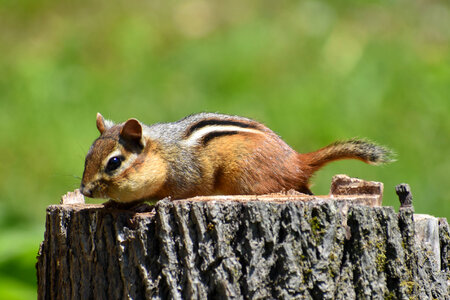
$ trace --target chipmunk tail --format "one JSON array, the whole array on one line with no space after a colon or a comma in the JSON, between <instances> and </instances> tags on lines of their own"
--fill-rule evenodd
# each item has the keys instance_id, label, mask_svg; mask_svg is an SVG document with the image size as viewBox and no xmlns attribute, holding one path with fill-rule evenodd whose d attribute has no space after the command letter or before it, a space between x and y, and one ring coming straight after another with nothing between
<instances>
[{"instance_id":1,"label":"chipmunk tail","mask_svg":"<svg viewBox=\"0 0 450 300\"><path fill-rule=\"evenodd\" d=\"M338 141L316 151L304 154L300 154L302 161L306 162L313 172L321 168L330 162L345 159L357 159L369 164L378 165L390 163L395 161L395 153L391 150L385 147L364 139L349 139L351 140Z\"/></svg>"}]
</instances>

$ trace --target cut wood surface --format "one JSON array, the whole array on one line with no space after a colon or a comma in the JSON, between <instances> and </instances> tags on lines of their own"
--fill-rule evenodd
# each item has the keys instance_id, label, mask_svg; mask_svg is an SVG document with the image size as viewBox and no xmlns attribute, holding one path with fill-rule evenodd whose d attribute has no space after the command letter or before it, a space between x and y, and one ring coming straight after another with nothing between
<instances>
[{"instance_id":1,"label":"cut wood surface","mask_svg":"<svg viewBox=\"0 0 450 300\"><path fill-rule=\"evenodd\" d=\"M365 188L362 195L355 186L363 182L352 179L344 183L350 188L327 196L308 196L292 192L260 196L224 196L202 197L173 201L166 199L158 202L152 211L139 212L84 203L48 206L45 237L39 253L37 266L39 299L364 299L448 299L450 237L448 221L428 216L415 217L413 207L401 208L397 214L392 207L381 207L382 184L376 183L381 188Z\"/></svg>"}]
</instances>

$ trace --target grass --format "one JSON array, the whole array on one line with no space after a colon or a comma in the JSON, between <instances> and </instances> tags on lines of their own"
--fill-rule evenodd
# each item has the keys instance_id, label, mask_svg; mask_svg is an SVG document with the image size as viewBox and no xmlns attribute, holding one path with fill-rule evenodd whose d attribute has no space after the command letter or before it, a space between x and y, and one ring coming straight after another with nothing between
<instances>
[{"instance_id":1,"label":"grass","mask_svg":"<svg viewBox=\"0 0 450 300\"><path fill-rule=\"evenodd\" d=\"M147 123L172 121L194 112L209 111L243 115L262 121L279 134L299 152L309 152L341 138L365 137L392 148L397 154L398 162L380 167L367 166L355 160L332 163L316 175L312 189L317 194L327 194L332 175L339 173L385 183L384 205L399 206L393 186L404 181L411 185L416 212L450 218L448 182L450 166L450 125L449 4L444 1L383 2L377 1L359 2L281 1L276 4L253 1L214 2L199 0L180 2L149 2L129 1L112 4L101 0L72 3L49 0L18 1L5 0L0 5L0 154L2 159L0 177L0 299L35 299L35 257L43 234L46 205L58 203L61 194L78 187L87 150L98 134L95 127L95 114L99 111L106 117L120 122L134 116Z\"/></svg>"}]
</instances>

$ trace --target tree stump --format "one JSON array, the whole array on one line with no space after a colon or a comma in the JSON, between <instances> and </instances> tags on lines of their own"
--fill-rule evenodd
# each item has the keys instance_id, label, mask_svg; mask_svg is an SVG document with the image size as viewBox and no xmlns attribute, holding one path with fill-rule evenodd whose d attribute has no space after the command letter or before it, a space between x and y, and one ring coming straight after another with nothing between
<instances>
[{"instance_id":1,"label":"tree stump","mask_svg":"<svg viewBox=\"0 0 450 300\"><path fill-rule=\"evenodd\" d=\"M417 224L412 206L402 207L398 213L390 207L381 207L382 184L360 181L340 176L333 181L344 181L340 186L332 188L333 194L326 196L311 196L292 192L260 196L229 196L199 197L178 201L160 200L151 212L140 212L88 204L65 204L48 206L45 237L39 252L37 267L39 299L330 299L448 299L450 246L449 226L446 220L422 215Z\"/></svg>"}]
</instances>

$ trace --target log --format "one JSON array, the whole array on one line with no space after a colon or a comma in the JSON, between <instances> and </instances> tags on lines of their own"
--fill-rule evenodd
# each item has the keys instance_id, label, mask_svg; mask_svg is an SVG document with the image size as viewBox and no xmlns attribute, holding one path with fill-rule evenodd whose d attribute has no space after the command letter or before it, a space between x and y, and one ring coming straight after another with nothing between
<instances>
[{"instance_id":1,"label":"log","mask_svg":"<svg viewBox=\"0 0 450 300\"><path fill-rule=\"evenodd\" d=\"M338 177L333 182L342 181L344 186L331 188L334 193L327 196L312 196L291 192L260 196L228 196L202 197L173 201L167 199L157 202L151 211L117 208L83 203L52 205L47 208L45 237L39 252L37 266L38 299L316 299L448 299L450 271L450 232L447 220L422 215L417 222L412 205L403 206L397 214L392 207L381 207L382 184Z\"/></svg>"}]
</instances>

